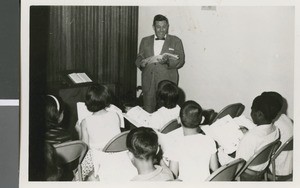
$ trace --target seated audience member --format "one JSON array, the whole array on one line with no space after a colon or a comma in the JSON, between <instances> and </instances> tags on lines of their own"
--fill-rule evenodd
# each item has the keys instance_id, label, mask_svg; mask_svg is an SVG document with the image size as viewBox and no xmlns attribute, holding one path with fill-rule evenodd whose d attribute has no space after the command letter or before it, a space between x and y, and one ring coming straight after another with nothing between
<instances>
[{"instance_id":1,"label":"seated audience member","mask_svg":"<svg viewBox=\"0 0 300 188\"><path fill-rule=\"evenodd\" d=\"M182 106L180 113L180 120L182 129L175 129L182 132L183 136L179 136L176 140L174 140L170 146L163 146L166 150L166 156L169 160L169 167L178 179L188 182L203 181L210 175L210 171L215 171L219 167L217 155L216 143L211 137L204 135L200 127L199 128L202 118L202 109L200 105L194 101L186 101Z\"/></svg>"},{"instance_id":2,"label":"seated audience member","mask_svg":"<svg viewBox=\"0 0 300 188\"><path fill-rule=\"evenodd\" d=\"M148 124L148 126L155 129L160 130L165 124L174 119L177 119L179 116L180 107L177 105L179 97L179 91L178 86L174 83L170 81L166 80L162 80L158 85L156 100L157 100L157 111L153 112L150 116Z\"/></svg>"},{"instance_id":3,"label":"seated audience member","mask_svg":"<svg viewBox=\"0 0 300 188\"><path fill-rule=\"evenodd\" d=\"M291 119L281 110L276 117L274 121L274 125L280 130L280 140L283 144L284 143L293 136L293 123ZM282 151L280 155L276 158L275 163L276 171L276 175L281 176L286 176L293 173L293 151ZM274 98L274 100L277 100L281 107L282 110L283 106L283 98L280 94L276 92L271 91L269 92L264 92L261 94L270 98ZM272 165L270 165L270 170L272 173Z\"/></svg>"},{"instance_id":4,"label":"seated audience member","mask_svg":"<svg viewBox=\"0 0 300 188\"><path fill-rule=\"evenodd\" d=\"M174 119L177 119L179 115L180 108L177 104L179 97L179 90L176 84L172 82L167 80L163 80L158 84L157 95L156 93L157 107L157 111L154 112L150 114L144 114L143 119L143 126L148 127L150 127L156 130L160 131L161 128L170 121ZM140 118L142 117L137 117Z\"/></svg>"},{"instance_id":5,"label":"seated audience member","mask_svg":"<svg viewBox=\"0 0 300 188\"><path fill-rule=\"evenodd\" d=\"M94 113L90 116L86 117L81 123L82 139L90 148L101 149L106 145L111 138L120 133L120 120L118 114L115 112L107 111L106 108L110 106L111 100L108 88L103 85L92 85L87 91L85 103L89 111Z\"/></svg>"},{"instance_id":6,"label":"seated audience member","mask_svg":"<svg viewBox=\"0 0 300 188\"><path fill-rule=\"evenodd\" d=\"M92 115L87 117L83 119L80 125L81 130L82 140L89 146L89 150L84 159L82 164L83 168L83 175L84 177L91 173L95 166L100 164L93 164L92 153L97 151L101 151L106 144L115 136L121 132L120 127L121 122L117 113L112 111L107 110L111 103L111 98L109 90L106 86L102 85L93 85L87 90L85 104L88 110L93 113Z\"/></svg>"},{"instance_id":7,"label":"seated audience member","mask_svg":"<svg viewBox=\"0 0 300 188\"><path fill-rule=\"evenodd\" d=\"M235 158L241 158L247 161L254 155L256 151L257 151L264 146L274 141L280 137L280 133L278 128L272 124L273 121L276 117L281 108L281 106L276 99L263 95L261 95L256 97L253 101L251 109L251 117L253 121L257 126L247 132L241 140L237 150ZM263 176L249 175L245 174L240 180L251 181L255 181L262 180ZM249 167L252 171L259 171L265 168L268 163L263 164ZM224 160L226 154L221 150L219 150L219 157L221 161Z\"/></svg>"},{"instance_id":8,"label":"seated audience member","mask_svg":"<svg viewBox=\"0 0 300 188\"><path fill-rule=\"evenodd\" d=\"M46 119L46 131L45 138L46 142L53 144L58 144L64 142L73 140L71 134L62 126L62 122L64 115L64 105L60 98L53 95L47 95L46 98L45 121Z\"/></svg>"},{"instance_id":9,"label":"seated audience member","mask_svg":"<svg viewBox=\"0 0 300 188\"><path fill-rule=\"evenodd\" d=\"M61 169L58 165L57 159L57 155L54 148L51 144L47 143L46 143L44 148L45 160L45 180L48 181L57 181L61 180L62 174L62 167Z\"/></svg>"},{"instance_id":10,"label":"seated audience member","mask_svg":"<svg viewBox=\"0 0 300 188\"><path fill-rule=\"evenodd\" d=\"M173 174L170 170L164 163L162 159L162 155L163 153L158 143L158 137L154 130L150 128L144 127L140 127L138 128L132 129L129 133L127 137L126 144L129 151L128 155L132 163L136 168L139 174L133 178L132 181L165 181L174 180ZM162 163L162 166L158 165Z\"/></svg>"}]
</instances>

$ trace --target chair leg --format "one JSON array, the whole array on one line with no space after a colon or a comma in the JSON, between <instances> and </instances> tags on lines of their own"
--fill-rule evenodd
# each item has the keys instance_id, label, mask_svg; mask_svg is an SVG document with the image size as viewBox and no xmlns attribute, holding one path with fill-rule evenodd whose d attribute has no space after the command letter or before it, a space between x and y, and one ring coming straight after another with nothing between
<instances>
[{"instance_id":1,"label":"chair leg","mask_svg":"<svg viewBox=\"0 0 300 188\"><path fill-rule=\"evenodd\" d=\"M268 181L268 175L267 170L264 174L264 180L267 181Z\"/></svg>"},{"instance_id":2,"label":"chair leg","mask_svg":"<svg viewBox=\"0 0 300 188\"><path fill-rule=\"evenodd\" d=\"M78 166L78 173L79 181L82 181L83 180L82 175L82 171L80 163Z\"/></svg>"},{"instance_id":3,"label":"chair leg","mask_svg":"<svg viewBox=\"0 0 300 188\"><path fill-rule=\"evenodd\" d=\"M275 164L275 159L273 159L271 160L272 168L272 181L276 181L276 177Z\"/></svg>"}]
</instances>

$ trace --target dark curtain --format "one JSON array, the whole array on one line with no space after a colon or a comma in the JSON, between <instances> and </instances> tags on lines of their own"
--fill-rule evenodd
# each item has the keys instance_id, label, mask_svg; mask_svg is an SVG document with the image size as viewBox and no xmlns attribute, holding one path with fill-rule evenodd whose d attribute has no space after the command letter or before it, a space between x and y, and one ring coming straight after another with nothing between
<instances>
[{"instance_id":1,"label":"dark curtain","mask_svg":"<svg viewBox=\"0 0 300 188\"><path fill-rule=\"evenodd\" d=\"M42 7L32 6L30 9L30 77L30 81L29 85L30 90L29 101L29 180L43 180L45 174L44 147L44 136L45 128L43 125L45 124L44 115L44 107L45 105L42 96L46 95L47 85L46 77L45 76L47 72L46 69L48 49L48 43L49 21L49 7Z\"/></svg>"},{"instance_id":2,"label":"dark curtain","mask_svg":"<svg viewBox=\"0 0 300 188\"><path fill-rule=\"evenodd\" d=\"M87 72L95 82L106 84L114 85L116 97L122 97L129 93L135 96L136 80L136 68L134 63L137 52L138 7L124 6L50 6L49 29L49 43L47 75L47 80L49 83L58 82L62 82L64 78L62 72L68 70L79 70Z\"/></svg>"},{"instance_id":3,"label":"dark curtain","mask_svg":"<svg viewBox=\"0 0 300 188\"><path fill-rule=\"evenodd\" d=\"M135 96L136 86L136 68L134 63L137 52L138 7L113 6L88 6L30 6L30 73L29 124L29 181L36 181L43 180L45 172L44 149L44 104L43 96L49 93L49 88L64 82L64 77L62 73L68 70L79 70L87 72L92 78L94 82L105 84L113 85L116 97L121 98L128 95Z\"/></svg>"}]
</instances>

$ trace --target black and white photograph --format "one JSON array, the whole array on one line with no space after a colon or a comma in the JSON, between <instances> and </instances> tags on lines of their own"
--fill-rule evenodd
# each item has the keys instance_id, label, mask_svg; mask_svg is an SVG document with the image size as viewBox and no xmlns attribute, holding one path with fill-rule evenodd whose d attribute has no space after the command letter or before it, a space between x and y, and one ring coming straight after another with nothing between
<instances>
[{"instance_id":1,"label":"black and white photograph","mask_svg":"<svg viewBox=\"0 0 300 188\"><path fill-rule=\"evenodd\" d=\"M188 0L140 1L31 1L21 1L21 42L20 155L20 187L62 186L87 187L109 186L113 187L152 186L214 186L213 181L232 182L229 186L240 186L247 182L255 182L257 186L276 185L280 182L294 187L297 181L297 154L293 148L299 114L297 94L297 51L299 43L299 8L295 2L270 2L243 3L236 1L217 1L212 3Z\"/></svg>"}]
</instances>

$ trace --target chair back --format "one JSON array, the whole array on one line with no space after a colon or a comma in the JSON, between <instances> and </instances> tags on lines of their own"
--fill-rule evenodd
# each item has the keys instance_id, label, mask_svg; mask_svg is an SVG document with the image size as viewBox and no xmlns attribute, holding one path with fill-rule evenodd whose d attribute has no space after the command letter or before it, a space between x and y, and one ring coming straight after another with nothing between
<instances>
[{"instance_id":1,"label":"chair back","mask_svg":"<svg viewBox=\"0 0 300 188\"><path fill-rule=\"evenodd\" d=\"M245 165L240 171L237 175L236 178L239 178L243 173L255 172L255 174L264 174L267 169L269 166L272 155L275 153L276 149L280 146L281 143L278 138L277 140L274 141L268 144L260 149L247 161ZM268 163L268 164L263 170L259 171L254 171L249 169L249 167L259 165L266 163L267 161ZM249 173L251 174L253 173Z\"/></svg>"},{"instance_id":2,"label":"chair back","mask_svg":"<svg viewBox=\"0 0 300 188\"><path fill-rule=\"evenodd\" d=\"M66 142L62 143L53 145L58 156L60 161L63 163L69 163L74 161L78 159L79 160L78 163L77 167L78 169L79 180L82 181L82 175L81 168L81 164L87 152L88 148L88 146L82 141L76 140L78 141L74 141Z\"/></svg>"},{"instance_id":3,"label":"chair back","mask_svg":"<svg viewBox=\"0 0 300 188\"><path fill-rule=\"evenodd\" d=\"M293 137L290 138L277 149L275 153L271 158L272 170L272 180L275 181L276 179L276 165L275 161L277 157L281 154L282 151L292 151L293 149Z\"/></svg>"},{"instance_id":4,"label":"chair back","mask_svg":"<svg viewBox=\"0 0 300 188\"><path fill-rule=\"evenodd\" d=\"M126 131L120 133L111 139L105 146L102 151L105 152L118 152L127 150L126 142L127 136L130 130Z\"/></svg>"},{"instance_id":5,"label":"chair back","mask_svg":"<svg viewBox=\"0 0 300 188\"><path fill-rule=\"evenodd\" d=\"M240 116L243 112L245 108L245 106L243 104L239 103L233 103L235 104L231 104L222 109L216 116L212 122L213 123L218 119L219 119L226 116L226 115L230 115L233 118Z\"/></svg>"},{"instance_id":6,"label":"chair back","mask_svg":"<svg viewBox=\"0 0 300 188\"><path fill-rule=\"evenodd\" d=\"M160 132L164 134L166 134L176 129L181 127L182 126L178 123L177 119L174 119L172 120L167 123L162 127Z\"/></svg>"},{"instance_id":7,"label":"chair back","mask_svg":"<svg viewBox=\"0 0 300 188\"><path fill-rule=\"evenodd\" d=\"M283 151L292 151L293 149L293 137L289 138L286 142L281 145L281 146L276 152L273 157L273 159L276 155L276 157Z\"/></svg>"},{"instance_id":8,"label":"chair back","mask_svg":"<svg viewBox=\"0 0 300 188\"><path fill-rule=\"evenodd\" d=\"M243 159L239 158L219 168L210 175L206 180L207 181L233 181L238 171L245 165L246 161Z\"/></svg>"},{"instance_id":9,"label":"chair back","mask_svg":"<svg viewBox=\"0 0 300 188\"><path fill-rule=\"evenodd\" d=\"M204 118L204 121L200 124L203 125L211 125L218 113L216 112L212 109L205 109L202 114Z\"/></svg>"}]
</instances>

